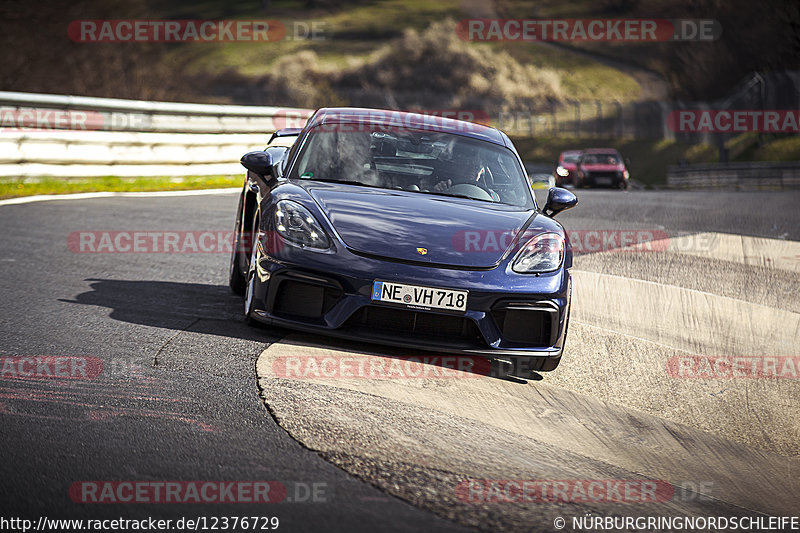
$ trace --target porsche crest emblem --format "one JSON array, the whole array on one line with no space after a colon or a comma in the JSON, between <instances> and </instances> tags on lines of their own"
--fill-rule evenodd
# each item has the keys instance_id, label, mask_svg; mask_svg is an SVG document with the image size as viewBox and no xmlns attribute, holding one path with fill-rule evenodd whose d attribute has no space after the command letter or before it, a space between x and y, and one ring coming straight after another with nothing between
<instances>
[{"instance_id":1,"label":"porsche crest emblem","mask_svg":"<svg viewBox=\"0 0 800 533\"><path fill-rule=\"evenodd\" d=\"M426 255L428 252L429 251L425 248L417 247L419 248L416 248L417 253L421 255Z\"/></svg>"}]
</instances>

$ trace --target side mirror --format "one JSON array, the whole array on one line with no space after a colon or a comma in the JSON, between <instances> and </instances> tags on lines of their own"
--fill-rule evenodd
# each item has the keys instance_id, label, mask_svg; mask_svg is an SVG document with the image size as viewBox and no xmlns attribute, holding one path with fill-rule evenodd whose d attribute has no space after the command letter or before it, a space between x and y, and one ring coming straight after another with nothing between
<instances>
[{"instance_id":1,"label":"side mirror","mask_svg":"<svg viewBox=\"0 0 800 533\"><path fill-rule=\"evenodd\" d=\"M630 168L631 162L630 158L626 158L628 157L624 158L625 165Z\"/></svg>"},{"instance_id":2,"label":"side mirror","mask_svg":"<svg viewBox=\"0 0 800 533\"><path fill-rule=\"evenodd\" d=\"M254 151L246 154L240 159L241 164L247 169L261 176L274 178L275 174L272 155L268 152L264 151Z\"/></svg>"},{"instance_id":3,"label":"side mirror","mask_svg":"<svg viewBox=\"0 0 800 533\"><path fill-rule=\"evenodd\" d=\"M578 198L571 192L565 189L557 187L549 188L547 199L544 207L542 211L546 216L553 217L557 214L563 211L571 208L578 204Z\"/></svg>"}]
</instances>

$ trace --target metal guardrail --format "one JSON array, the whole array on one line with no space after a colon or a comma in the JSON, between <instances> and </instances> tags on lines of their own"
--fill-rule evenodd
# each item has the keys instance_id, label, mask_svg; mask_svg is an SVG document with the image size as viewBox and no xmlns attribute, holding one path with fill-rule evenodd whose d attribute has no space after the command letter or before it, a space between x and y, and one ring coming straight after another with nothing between
<instances>
[{"instance_id":1,"label":"metal guardrail","mask_svg":"<svg viewBox=\"0 0 800 533\"><path fill-rule=\"evenodd\" d=\"M0 178L51 176L59 177L233 175L244 172L238 162L243 153L264 147L271 133L279 128L302 126L313 110L257 106L191 104L12 92L0 92Z\"/></svg>"},{"instance_id":2,"label":"metal guardrail","mask_svg":"<svg viewBox=\"0 0 800 533\"><path fill-rule=\"evenodd\" d=\"M244 172L238 161L245 152L262 148L267 144L268 134L173 134L142 132L63 131L65 130L16 133L0 133L0 177L26 177L45 176L60 177L141 176L234 175Z\"/></svg>"},{"instance_id":3,"label":"metal guardrail","mask_svg":"<svg viewBox=\"0 0 800 533\"><path fill-rule=\"evenodd\" d=\"M71 113L69 119L60 123L51 119L47 125L48 129L154 132L197 133L245 133L268 132L284 127L301 126L313 111L307 109L285 108L263 106L220 105L147 101L13 92L0 92L0 116L7 117L10 112L12 121L26 111L58 110ZM35 115L31 120L33 127L37 127ZM8 124L10 120L0 120L0 125ZM80 119L85 117L82 125Z\"/></svg>"},{"instance_id":4,"label":"metal guardrail","mask_svg":"<svg viewBox=\"0 0 800 533\"><path fill-rule=\"evenodd\" d=\"M744 190L775 189L800 189L800 162L749 162L745 163L727 163L675 166L668 166L667 183L670 188L685 189L711 189Z\"/></svg>"}]
</instances>

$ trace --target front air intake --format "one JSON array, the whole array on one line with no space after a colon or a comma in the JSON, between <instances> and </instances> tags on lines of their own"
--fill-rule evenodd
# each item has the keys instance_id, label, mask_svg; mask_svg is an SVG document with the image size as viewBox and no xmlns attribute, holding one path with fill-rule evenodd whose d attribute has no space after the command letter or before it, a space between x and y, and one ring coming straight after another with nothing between
<instances>
[{"instance_id":1,"label":"front air intake","mask_svg":"<svg viewBox=\"0 0 800 533\"><path fill-rule=\"evenodd\" d=\"M549 302L507 302L497 306L492 310L491 314L501 333L503 340L533 347L549 347L554 345L557 339L558 325L558 309L556 305Z\"/></svg>"}]
</instances>

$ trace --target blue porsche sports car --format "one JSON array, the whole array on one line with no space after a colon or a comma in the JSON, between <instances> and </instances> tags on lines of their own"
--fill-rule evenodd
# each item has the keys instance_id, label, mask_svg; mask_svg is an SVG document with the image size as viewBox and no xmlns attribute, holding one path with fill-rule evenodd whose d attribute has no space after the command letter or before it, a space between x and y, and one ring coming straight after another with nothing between
<instances>
[{"instance_id":1,"label":"blue porsche sports car","mask_svg":"<svg viewBox=\"0 0 800 533\"><path fill-rule=\"evenodd\" d=\"M553 371L560 362L569 319L572 257L564 228L551 217L577 203L576 197L566 189L550 188L545 208L539 210L516 150L507 136L497 128L421 114L350 108L319 109L302 128L276 131L265 150L247 153L241 161L248 170L236 218L236 238L230 267L230 287L245 298L245 317L249 321L397 346L484 356L506 362L524 361L530 370Z\"/></svg>"}]
</instances>

